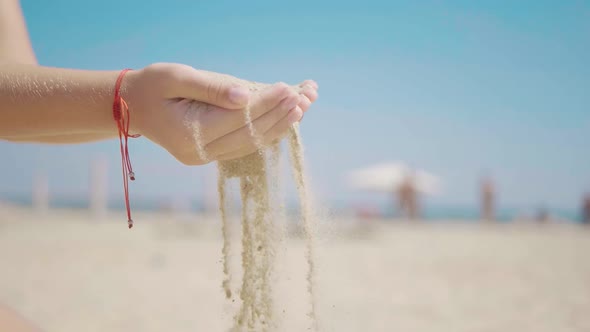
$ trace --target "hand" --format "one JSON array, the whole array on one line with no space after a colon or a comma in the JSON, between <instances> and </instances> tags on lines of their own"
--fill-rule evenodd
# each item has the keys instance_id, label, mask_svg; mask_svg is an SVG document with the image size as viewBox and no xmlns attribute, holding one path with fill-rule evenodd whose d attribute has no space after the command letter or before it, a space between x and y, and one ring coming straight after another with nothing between
<instances>
[{"instance_id":1,"label":"hand","mask_svg":"<svg viewBox=\"0 0 590 332\"><path fill-rule=\"evenodd\" d=\"M244 108L249 105L252 125L260 143L268 144L284 135L292 124L300 120L303 114L317 98L317 84L312 81L305 81L297 87L291 87L283 83L268 85L249 83L230 76L197 70L189 66L174 64L155 64L140 70L128 73L125 79L123 97L127 100L130 111L131 133L139 133L164 148L182 163L189 165L199 165L215 160L222 160L238 158L256 150L256 139L252 137L244 116ZM199 156L198 148L194 138L194 127L199 128L201 147L205 153ZM259 87L258 91L248 91L253 86Z\"/></svg>"}]
</instances>

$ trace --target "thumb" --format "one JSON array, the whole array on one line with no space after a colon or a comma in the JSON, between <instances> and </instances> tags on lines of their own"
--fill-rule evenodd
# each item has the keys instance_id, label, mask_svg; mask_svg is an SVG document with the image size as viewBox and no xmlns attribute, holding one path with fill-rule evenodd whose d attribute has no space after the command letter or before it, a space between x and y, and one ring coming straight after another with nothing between
<instances>
[{"instance_id":1,"label":"thumb","mask_svg":"<svg viewBox=\"0 0 590 332\"><path fill-rule=\"evenodd\" d=\"M181 66L174 75L173 83L170 87L174 98L184 98L196 100L223 108L230 109L237 109L245 107L249 103L250 94L249 90L245 87L239 85L236 79L231 76L217 73L199 70L188 66Z\"/></svg>"}]
</instances>

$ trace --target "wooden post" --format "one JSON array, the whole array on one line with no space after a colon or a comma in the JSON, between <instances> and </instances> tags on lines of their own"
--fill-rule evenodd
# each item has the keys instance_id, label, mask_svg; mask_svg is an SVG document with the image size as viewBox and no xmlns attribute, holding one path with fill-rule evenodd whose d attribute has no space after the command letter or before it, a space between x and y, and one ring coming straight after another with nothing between
<instances>
[{"instance_id":1,"label":"wooden post","mask_svg":"<svg viewBox=\"0 0 590 332\"><path fill-rule=\"evenodd\" d=\"M108 210L108 196L107 192L108 188L108 162L104 156L97 156L91 161L90 168L89 205L91 214L96 217L104 217Z\"/></svg>"},{"instance_id":2,"label":"wooden post","mask_svg":"<svg viewBox=\"0 0 590 332\"><path fill-rule=\"evenodd\" d=\"M37 172L33 180L32 197L32 205L34 210L39 213L45 213L49 208L49 190L48 179L47 175L43 172Z\"/></svg>"}]
</instances>

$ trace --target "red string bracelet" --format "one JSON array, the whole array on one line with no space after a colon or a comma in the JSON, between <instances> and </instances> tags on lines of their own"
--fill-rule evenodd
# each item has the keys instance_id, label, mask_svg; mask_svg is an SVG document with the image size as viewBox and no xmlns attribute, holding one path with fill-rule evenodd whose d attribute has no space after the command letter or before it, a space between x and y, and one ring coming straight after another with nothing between
<instances>
[{"instance_id":1,"label":"red string bracelet","mask_svg":"<svg viewBox=\"0 0 590 332\"><path fill-rule=\"evenodd\" d=\"M120 149L122 161L122 170L126 208L128 220L128 227L133 228L133 221L131 217L131 212L129 200L129 179L133 181L135 177L130 160L128 148L128 137L135 138L141 136L137 134L133 136L129 134L130 115L128 106L125 100L120 95L120 91L123 78L130 69L125 69L120 72L115 85L113 107L113 117L117 124L120 144Z\"/></svg>"}]
</instances>

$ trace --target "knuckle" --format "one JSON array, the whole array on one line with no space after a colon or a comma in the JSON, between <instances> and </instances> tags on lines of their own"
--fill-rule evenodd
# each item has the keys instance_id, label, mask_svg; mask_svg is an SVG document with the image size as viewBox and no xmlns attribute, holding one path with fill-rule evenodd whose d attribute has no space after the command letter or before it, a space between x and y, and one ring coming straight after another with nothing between
<instances>
[{"instance_id":1,"label":"knuckle","mask_svg":"<svg viewBox=\"0 0 590 332\"><path fill-rule=\"evenodd\" d=\"M304 106L305 107L309 107L311 105L311 101L306 96L302 96L300 100L300 104Z\"/></svg>"},{"instance_id":2,"label":"knuckle","mask_svg":"<svg viewBox=\"0 0 590 332\"><path fill-rule=\"evenodd\" d=\"M152 75L155 75L163 77L161 78L166 78L170 77L173 72L171 68L170 64L164 63L154 63L144 68L145 71Z\"/></svg>"},{"instance_id":3,"label":"knuckle","mask_svg":"<svg viewBox=\"0 0 590 332\"><path fill-rule=\"evenodd\" d=\"M299 93L298 93L292 89L290 89L287 93L287 97L294 100L300 100L300 96Z\"/></svg>"},{"instance_id":4,"label":"knuckle","mask_svg":"<svg viewBox=\"0 0 590 332\"><path fill-rule=\"evenodd\" d=\"M222 81L220 80L219 79L216 83L215 95L214 100L217 102L219 102L222 96L223 89L224 85Z\"/></svg>"},{"instance_id":5,"label":"knuckle","mask_svg":"<svg viewBox=\"0 0 590 332\"><path fill-rule=\"evenodd\" d=\"M210 100L211 100L212 97L214 93L213 94L214 86L214 82L210 81L207 84L207 90L206 88L207 94L207 99Z\"/></svg>"},{"instance_id":6,"label":"knuckle","mask_svg":"<svg viewBox=\"0 0 590 332\"><path fill-rule=\"evenodd\" d=\"M219 80L214 80L207 83L207 96L208 100L213 102L215 103L220 101L223 89L223 82Z\"/></svg>"},{"instance_id":7,"label":"knuckle","mask_svg":"<svg viewBox=\"0 0 590 332\"><path fill-rule=\"evenodd\" d=\"M283 93L288 93L290 89L290 86L284 82L280 82L276 83L277 90Z\"/></svg>"}]
</instances>

